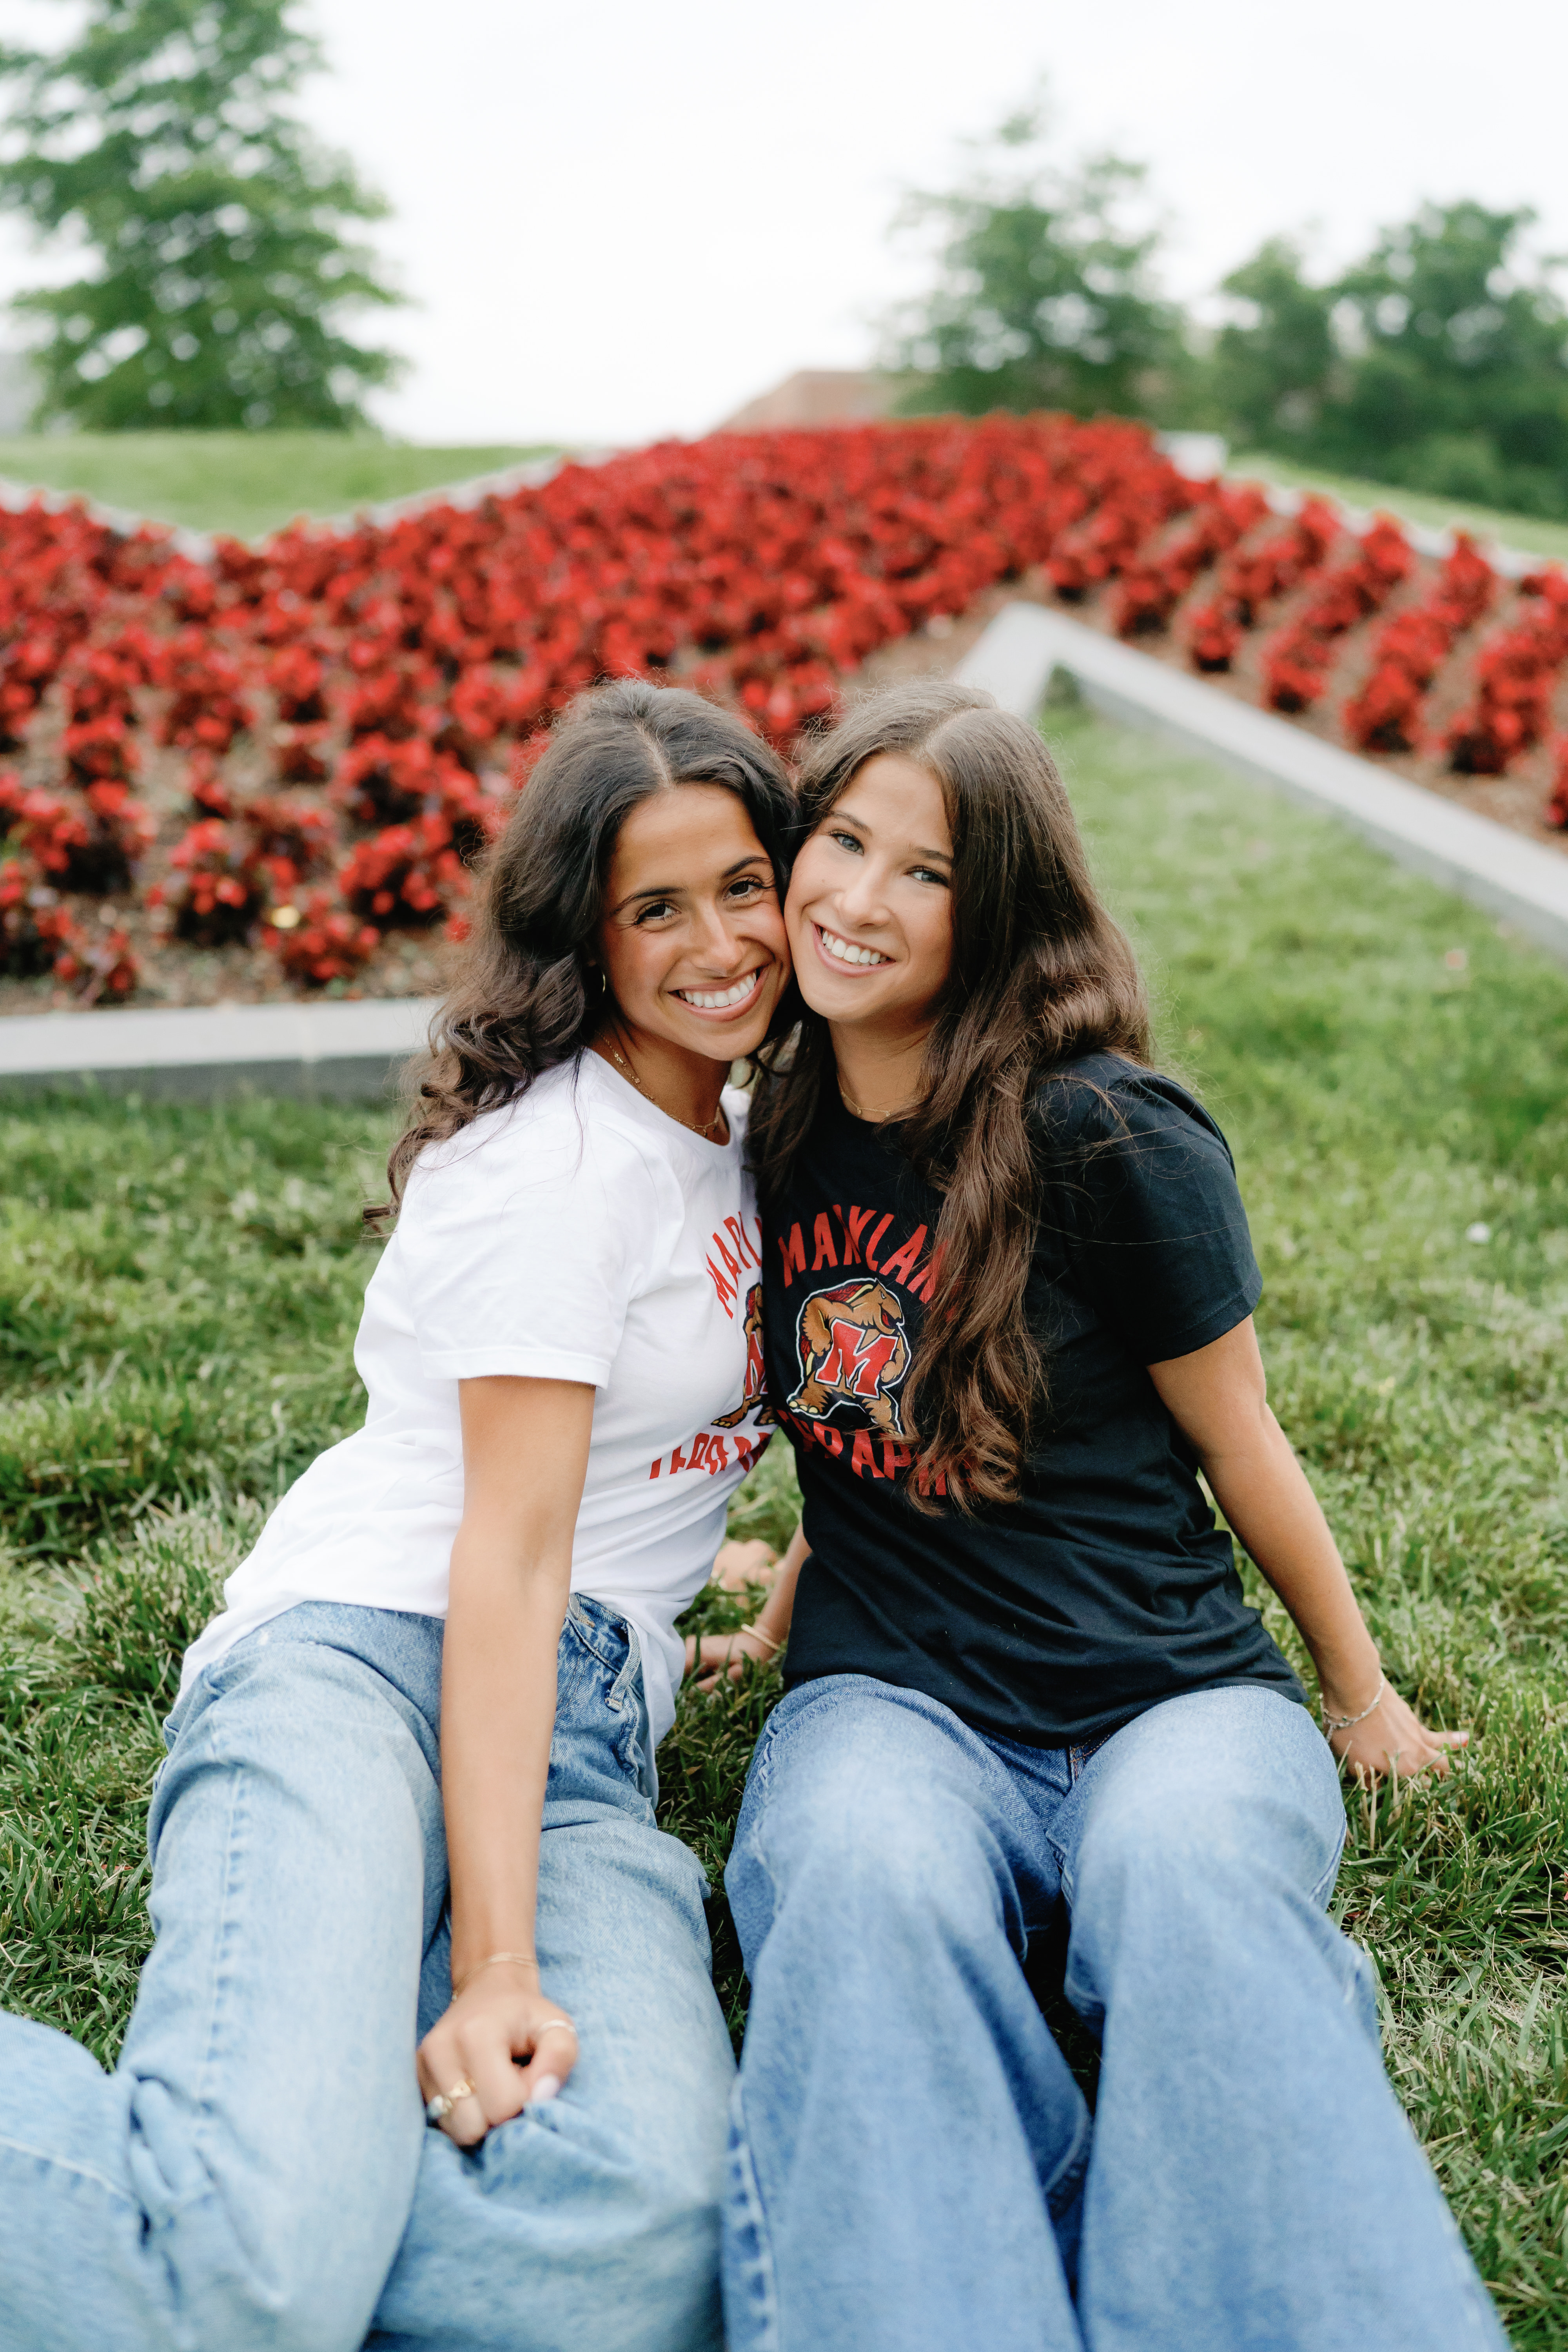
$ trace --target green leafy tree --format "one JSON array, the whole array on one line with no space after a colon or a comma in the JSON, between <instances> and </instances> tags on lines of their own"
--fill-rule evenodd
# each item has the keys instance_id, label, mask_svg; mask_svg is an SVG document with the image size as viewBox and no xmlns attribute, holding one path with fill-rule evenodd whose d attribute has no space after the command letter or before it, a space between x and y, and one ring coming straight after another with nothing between
<instances>
[{"instance_id":1,"label":"green leafy tree","mask_svg":"<svg viewBox=\"0 0 1568 2352\"><path fill-rule=\"evenodd\" d=\"M1285 238L1274 238L1224 280L1222 289L1240 314L1221 328L1212 345L1207 388L1214 409L1246 445L1285 452L1308 447L1317 433L1335 366L1332 291L1306 282L1300 249Z\"/></svg>"},{"instance_id":2,"label":"green leafy tree","mask_svg":"<svg viewBox=\"0 0 1568 2352\"><path fill-rule=\"evenodd\" d=\"M1318 431L1322 448L1335 462L1378 463L1394 480L1540 513L1568 513L1568 316L1558 286L1560 261L1530 262L1523 245L1536 216L1526 208L1496 213L1473 201L1423 208L1412 220L1384 232L1364 261L1345 273L1334 289L1350 361L1342 394L1325 405Z\"/></svg>"},{"instance_id":3,"label":"green leafy tree","mask_svg":"<svg viewBox=\"0 0 1568 2352\"><path fill-rule=\"evenodd\" d=\"M96 266L72 284L25 293L16 308L48 330L35 356L42 387L38 420L66 419L86 429L362 426L363 392L391 380L401 364L387 352L362 347L343 331L344 313L399 299L378 278L373 255L345 237L346 225L382 217L386 206L361 184L350 162L323 151L289 109L289 97L321 61L316 43L289 22L294 0L89 0L85 25L57 52L0 47L0 76L16 93L0 154L0 203L47 233L73 232L96 254Z\"/></svg>"},{"instance_id":4,"label":"green leafy tree","mask_svg":"<svg viewBox=\"0 0 1568 2352\"><path fill-rule=\"evenodd\" d=\"M1217 420L1247 444L1387 481L1525 512L1568 516L1568 311L1559 289L1562 262L1530 259L1524 241L1535 217L1526 209L1500 212L1468 201L1423 209L1381 234L1365 257L1331 282L1310 283L1299 248L1273 238L1223 283L1242 313L1215 338L1208 386Z\"/></svg>"},{"instance_id":5,"label":"green leafy tree","mask_svg":"<svg viewBox=\"0 0 1568 2352\"><path fill-rule=\"evenodd\" d=\"M982 413L994 408L1135 413L1165 404L1184 363L1178 315L1158 292L1153 268L1161 230L1147 219L1145 167L1106 153L1063 169L1049 155L1044 107L1039 102L1008 120L980 149L971 178L951 193L913 194L900 215L905 228L935 223L940 233L936 283L889 326L888 363L913 379L901 403L906 411Z\"/></svg>"}]
</instances>

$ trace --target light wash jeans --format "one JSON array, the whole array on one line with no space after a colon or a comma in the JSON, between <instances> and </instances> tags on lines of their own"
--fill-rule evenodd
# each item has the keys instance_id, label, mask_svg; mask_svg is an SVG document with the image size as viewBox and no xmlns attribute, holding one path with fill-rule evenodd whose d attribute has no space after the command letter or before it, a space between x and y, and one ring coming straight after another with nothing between
<instances>
[{"instance_id":1,"label":"light wash jeans","mask_svg":"<svg viewBox=\"0 0 1568 2352\"><path fill-rule=\"evenodd\" d=\"M980 1738L936 1701L858 1675L800 1685L772 1715L754 1758L727 1882L753 1990L734 2104L724 2254L725 2312L731 2352L1500 2352L1504 2338L1380 2063L1370 1963L1324 1916L1345 1830L1336 1769L1314 1721L1300 1705L1259 1686L1194 1695L1160 1704L1089 1754ZM1093 2121L1025 1979L1025 1949L1064 1899L1070 1917L1066 1995L1101 2036L1102 2063Z\"/></svg>"},{"instance_id":2,"label":"light wash jeans","mask_svg":"<svg viewBox=\"0 0 1568 2352\"><path fill-rule=\"evenodd\" d=\"M439 1621L337 1605L303 1604L242 1642L200 1677L172 1717L150 1820L155 1937L119 2066L110 2075L65 2035L0 2014L0 2345L5 2352L337 2352L441 2346L456 2352L707 2352L720 2342L717 2272L731 2049L710 1980L701 1872L689 1850L654 1827L652 1767L635 1636L598 1603L574 1597L563 1633L541 1867L538 1930L543 1984L579 2024L581 2058L557 2102L528 2110L468 2154L424 2122L414 2046L448 1999L446 1865L438 1781Z\"/></svg>"}]
</instances>

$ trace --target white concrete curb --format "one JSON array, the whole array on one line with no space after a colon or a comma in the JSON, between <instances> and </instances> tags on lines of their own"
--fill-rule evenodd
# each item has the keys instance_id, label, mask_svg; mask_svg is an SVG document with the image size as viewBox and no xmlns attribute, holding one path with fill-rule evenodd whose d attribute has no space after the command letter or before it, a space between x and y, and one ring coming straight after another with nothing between
<instances>
[{"instance_id":1,"label":"white concrete curb","mask_svg":"<svg viewBox=\"0 0 1568 2352\"><path fill-rule=\"evenodd\" d=\"M1284 719L1244 704L1151 657L1047 608L1019 602L1000 610L958 668L959 680L991 690L1002 706L1031 719L1038 713L1054 671L1069 674L1089 704L1119 721L1152 730L1353 827L1395 860L1514 924L1568 963L1568 857L1305 732Z\"/></svg>"},{"instance_id":2,"label":"white concrete curb","mask_svg":"<svg viewBox=\"0 0 1568 2352\"><path fill-rule=\"evenodd\" d=\"M259 1094L343 1100L383 1098L398 1066L421 1047L440 1000L432 998L318 1002L142 1010L89 1010L0 1019L0 1093L93 1084L110 1092L201 1100Z\"/></svg>"}]
</instances>

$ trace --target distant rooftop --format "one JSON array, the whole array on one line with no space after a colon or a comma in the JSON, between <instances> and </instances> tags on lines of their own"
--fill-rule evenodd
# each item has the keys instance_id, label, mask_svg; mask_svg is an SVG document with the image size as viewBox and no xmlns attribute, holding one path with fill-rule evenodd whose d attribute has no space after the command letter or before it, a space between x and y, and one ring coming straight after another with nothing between
<instances>
[{"instance_id":1,"label":"distant rooftop","mask_svg":"<svg viewBox=\"0 0 1568 2352\"><path fill-rule=\"evenodd\" d=\"M887 415L898 391L898 379L871 371L835 370L801 370L741 408L714 429L721 431L745 431L845 425Z\"/></svg>"}]
</instances>

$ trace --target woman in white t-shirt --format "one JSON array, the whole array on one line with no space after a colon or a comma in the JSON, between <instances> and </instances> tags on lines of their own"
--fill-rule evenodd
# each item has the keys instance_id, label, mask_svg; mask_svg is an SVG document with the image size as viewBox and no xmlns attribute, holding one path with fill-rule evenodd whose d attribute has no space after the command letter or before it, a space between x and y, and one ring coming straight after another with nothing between
<instances>
[{"instance_id":1,"label":"woman in white t-shirt","mask_svg":"<svg viewBox=\"0 0 1568 2352\"><path fill-rule=\"evenodd\" d=\"M472 950L390 1171L402 1215L368 1287L355 1359L369 1395L364 1428L319 1458L284 1499L188 1657L150 1817L155 1945L115 2074L59 2033L1 2016L0 2337L31 2352L350 2351L362 2345L677 2352L719 2344L718 2217L731 2059L711 1979L699 1864L654 1822L654 1750L671 1719L681 1653L673 1621L708 1575L733 1489L762 1446L759 1231L742 1163L745 1098L724 1077L783 1019L790 972L779 905L794 807L782 763L740 720L689 693L622 681L585 696L555 734L493 856Z\"/></svg>"}]
</instances>

